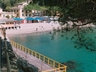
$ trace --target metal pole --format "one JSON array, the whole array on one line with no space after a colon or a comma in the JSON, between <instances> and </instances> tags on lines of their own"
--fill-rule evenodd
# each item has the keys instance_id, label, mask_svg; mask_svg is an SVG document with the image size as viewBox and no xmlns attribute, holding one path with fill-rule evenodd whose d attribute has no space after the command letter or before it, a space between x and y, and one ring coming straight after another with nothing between
<instances>
[{"instance_id":1,"label":"metal pole","mask_svg":"<svg viewBox=\"0 0 96 72\"><path fill-rule=\"evenodd\" d=\"M2 62L2 40L0 36L0 72L1 72Z\"/></svg>"},{"instance_id":2,"label":"metal pole","mask_svg":"<svg viewBox=\"0 0 96 72\"><path fill-rule=\"evenodd\" d=\"M6 48L5 52L6 51L7 63L7 72L11 72L10 62L9 57L7 45L6 39L7 41L6 37L6 33L4 27L3 29L3 33L5 45L5 50Z\"/></svg>"}]
</instances>

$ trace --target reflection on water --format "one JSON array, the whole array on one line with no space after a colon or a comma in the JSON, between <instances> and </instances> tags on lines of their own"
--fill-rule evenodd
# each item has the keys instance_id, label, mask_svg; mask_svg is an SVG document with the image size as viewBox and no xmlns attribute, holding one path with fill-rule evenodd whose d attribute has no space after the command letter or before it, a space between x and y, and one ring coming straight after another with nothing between
<instances>
[{"instance_id":1,"label":"reflection on water","mask_svg":"<svg viewBox=\"0 0 96 72\"><path fill-rule=\"evenodd\" d=\"M71 39L71 38L74 33L75 32L70 32L66 34L63 34L63 37L61 37L60 33L56 33L56 35L55 35L53 40L51 40L51 34L48 33L50 32L47 32L43 33L37 33L25 35L19 35L12 37L10 37L10 39L15 41L29 48L31 48L31 49L36 51L49 57L62 63L69 61L72 61L76 63L76 67L73 69L67 72L96 72L96 52L92 52L84 48L82 48L78 49L74 47L75 45ZM96 36L96 32L92 33L88 33L89 36L91 37ZM67 36L67 40L66 38Z\"/></svg>"}]
</instances>

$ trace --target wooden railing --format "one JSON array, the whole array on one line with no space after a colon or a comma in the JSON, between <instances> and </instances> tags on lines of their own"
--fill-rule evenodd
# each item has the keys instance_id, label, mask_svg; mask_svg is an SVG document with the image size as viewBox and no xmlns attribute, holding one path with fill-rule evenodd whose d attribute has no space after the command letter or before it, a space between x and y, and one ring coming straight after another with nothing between
<instances>
[{"instance_id":1,"label":"wooden railing","mask_svg":"<svg viewBox=\"0 0 96 72\"><path fill-rule=\"evenodd\" d=\"M41 72L58 72L56 71L62 72L66 72L66 66L54 60L43 55L35 51L25 47L26 46L23 46L13 41L10 41L11 45L16 48L21 50L22 51L23 51L29 54L34 56L35 57L36 57L44 62L54 68L54 69L43 71Z\"/></svg>"}]
</instances>

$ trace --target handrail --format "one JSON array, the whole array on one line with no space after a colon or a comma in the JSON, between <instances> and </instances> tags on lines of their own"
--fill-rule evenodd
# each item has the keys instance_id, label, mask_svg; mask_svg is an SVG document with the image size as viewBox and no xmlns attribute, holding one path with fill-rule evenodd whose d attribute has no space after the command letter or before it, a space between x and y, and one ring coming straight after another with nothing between
<instances>
[{"instance_id":1,"label":"handrail","mask_svg":"<svg viewBox=\"0 0 96 72\"><path fill-rule=\"evenodd\" d=\"M62 72L66 72L66 66L54 60L43 55L35 51L25 47L22 45L20 45L20 44L13 41L10 41L11 45L15 47L16 48L20 49L20 50L25 52L31 55L32 55L37 58L41 60L54 68L54 69L50 70L52 71L53 70L55 71L60 70L61 71L62 69ZM45 71L42 72L49 72L51 71L49 70L47 70ZM63 69L60 68L64 67L63 68Z\"/></svg>"},{"instance_id":2,"label":"handrail","mask_svg":"<svg viewBox=\"0 0 96 72\"><path fill-rule=\"evenodd\" d=\"M52 71L59 72L57 71L61 72L65 72L65 68L67 67L58 67L60 68L56 68L48 70L42 71L43 72L54 72Z\"/></svg>"},{"instance_id":3,"label":"handrail","mask_svg":"<svg viewBox=\"0 0 96 72\"><path fill-rule=\"evenodd\" d=\"M7 63L7 72L11 72L11 68L9 56L7 45L7 43L6 32L5 28L2 26L1 25L2 30L1 28L1 34L2 34L4 38L5 48L6 55Z\"/></svg>"}]
</instances>

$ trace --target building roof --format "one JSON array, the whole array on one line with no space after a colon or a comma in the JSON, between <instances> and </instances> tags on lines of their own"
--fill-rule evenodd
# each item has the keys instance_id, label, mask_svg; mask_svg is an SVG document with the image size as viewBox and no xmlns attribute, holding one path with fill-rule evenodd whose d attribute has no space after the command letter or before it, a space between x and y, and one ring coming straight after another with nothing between
<instances>
[{"instance_id":1,"label":"building roof","mask_svg":"<svg viewBox=\"0 0 96 72\"><path fill-rule=\"evenodd\" d=\"M8 22L12 22L16 20L10 19L3 19L2 21Z\"/></svg>"},{"instance_id":2,"label":"building roof","mask_svg":"<svg viewBox=\"0 0 96 72\"><path fill-rule=\"evenodd\" d=\"M1 12L1 14L14 14L14 12Z\"/></svg>"},{"instance_id":3,"label":"building roof","mask_svg":"<svg viewBox=\"0 0 96 72\"><path fill-rule=\"evenodd\" d=\"M5 22L0 20L0 24L5 23L7 22Z\"/></svg>"},{"instance_id":4,"label":"building roof","mask_svg":"<svg viewBox=\"0 0 96 72\"><path fill-rule=\"evenodd\" d=\"M28 2L22 2L20 3L17 4L20 5L27 3Z\"/></svg>"},{"instance_id":5,"label":"building roof","mask_svg":"<svg viewBox=\"0 0 96 72\"><path fill-rule=\"evenodd\" d=\"M14 7L9 8L11 9L22 9L22 7L16 7L18 6Z\"/></svg>"},{"instance_id":6,"label":"building roof","mask_svg":"<svg viewBox=\"0 0 96 72\"><path fill-rule=\"evenodd\" d=\"M20 2L22 3L18 3L17 6L9 8L12 9L20 9L24 8L25 5L29 5L28 4L27 2Z\"/></svg>"},{"instance_id":7,"label":"building roof","mask_svg":"<svg viewBox=\"0 0 96 72\"><path fill-rule=\"evenodd\" d=\"M16 20L11 19L7 19L7 18L0 17L0 23L12 22Z\"/></svg>"}]
</instances>

